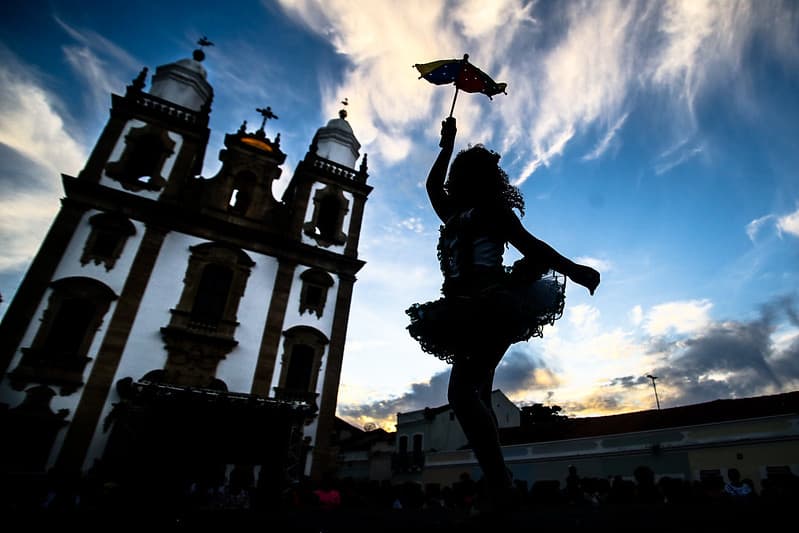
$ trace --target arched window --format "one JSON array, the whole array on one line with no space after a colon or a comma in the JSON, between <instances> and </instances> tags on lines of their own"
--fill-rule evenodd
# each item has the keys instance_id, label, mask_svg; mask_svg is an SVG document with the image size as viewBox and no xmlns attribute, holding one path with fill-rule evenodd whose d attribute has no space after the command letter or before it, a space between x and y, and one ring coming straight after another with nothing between
<instances>
[{"instance_id":1,"label":"arched window","mask_svg":"<svg viewBox=\"0 0 799 533\"><path fill-rule=\"evenodd\" d=\"M349 202L343 194L340 188L329 185L316 191L313 200L314 208L312 219L303 225L303 230L305 234L315 239L320 246L327 247L333 245L341 245L345 243L347 237L343 229L344 218L349 210Z\"/></svg>"},{"instance_id":2,"label":"arched window","mask_svg":"<svg viewBox=\"0 0 799 533\"><path fill-rule=\"evenodd\" d=\"M154 134L147 134L139 137L131 147L131 153L128 164L128 173L130 177L134 177L138 179L145 178L144 183L148 182L151 178L159 176L162 159L163 146L159 137Z\"/></svg>"},{"instance_id":3,"label":"arched window","mask_svg":"<svg viewBox=\"0 0 799 533\"><path fill-rule=\"evenodd\" d=\"M125 217L116 213L100 213L92 216L89 220L92 230L87 240L80 260L83 265L93 261L97 265L104 264L107 270L111 270L121 255L128 238L136 233L135 226Z\"/></svg>"},{"instance_id":4,"label":"arched window","mask_svg":"<svg viewBox=\"0 0 799 533\"><path fill-rule=\"evenodd\" d=\"M233 188L231 192L227 208L229 212L233 213L240 216L245 216L253 198L253 192L257 179L254 173L250 171L242 171L237 174L233 181Z\"/></svg>"},{"instance_id":5,"label":"arched window","mask_svg":"<svg viewBox=\"0 0 799 533\"><path fill-rule=\"evenodd\" d=\"M331 195L323 197L319 202L318 215L316 222L316 229L318 233L324 240L333 241L339 229L339 217L340 205L338 199Z\"/></svg>"},{"instance_id":6,"label":"arched window","mask_svg":"<svg viewBox=\"0 0 799 533\"><path fill-rule=\"evenodd\" d=\"M125 137L125 148L119 160L106 164L106 174L111 178L120 182L125 189L134 191L147 190L156 191L161 190L166 183L166 179L161 175L161 171L167 158L174 152L175 142L169 138L167 131L153 125L149 124L138 128L131 128L129 132Z\"/></svg>"},{"instance_id":7,"label":"arched window","mask_svg":"<svg viewBox=\"0 0 799 533\"><path fill-rule=\"evenodd\" d=\"M59 280L51 284L52 291L38 330L31 346L22 349L23 355L19 365L11 374L12 381L19 388L30 382L60 385L62 394L68 394L81 385L85 366L90 360L88 352L110 304L117 296L108 286L92 278L72 277Z\"/></svg>"},{"instance_id":8,"label":"arched window","mask_svg":"<svg viewBox=\"0 0 799 533\"><path fill-rule=\"evenodd\" d=\"M312 404L315 400L318 377L321 366L325 349L329 341L319 330L306 326L296 326L284 332L284 347L281 365L279 384L275 389L275 394L278 399L305 401Z\"/></svg>"},{"instance_id":9,"label":"arched window","mask_svg":"<svg viewBox=\"0 0 799 533\"><path fill-rule=\"evenodd\" d=\"M413 439L413 452L414 456L418 456L422 454L423 448L423 434L414 434Z\"/></svg>"},{"instance_id":10,"label":"arched window","mask_svg":"<svg viewBox=\"0 0 799 533\"><path fill-rule=\"evenodd\" d=\"M215 388L217 365L238 343L234 337L238 326L237 313L251 269L256 265L243 250L221 243L204 243L190 248L191 253L184 279L184 287L178 304L170 310L171 316L169 324L161 329L168 355L164 370L163 381L180 385Z\"/></svg>"},{"instance_id":11,"label":"arched window","mask_svg":"<svg viewBox=\"0 0 799 533\"><path fill-rule=\"evenodd\" d=\"M400 455L407 455L408 451L408 446L409 440L407 435L403 435L399 437L399 441L398 450Z\"/></svg>"},{"instance_id":12,"label":"arched window","mask_svg":"<svg viewBox=\"0 0 799 533\"><path fill-rule=\"evenodd\" d=\"M327 299L327 295L330 288L334 283L333 278L326 272L319 269L311 268L303 272L300 276L302 282L302 286L300 296L300 314L304 314L307 311L315 314L321 318Z\"/></svg>"},{"instance_id":13,"label":"arched window","mask_svg":"<svg viewBox=\"0 0 799 533\"><path fill-rule=\"evenodd\" d=\"M97 310L97 303L81 297L65 297L55 312L48 334L41 347L47 356L53 360L67 362L80 352L88 331L94 320Z\"/></svg>"},{"instance_id":14,"label":"arched window","mask_svg":"<svg viewBox=\"0 0 799 533\"><path fill-rule=\"evenodd\" d=\"M218 324L224 316L233 276L232 270L226 266L213 263L204 266L191 311L191 319L211 325Z\"/></svg>"},{"instance_id":15,"label":"arched window","mask_svg":"<svg viewBox=\"0 0 799 533\"><path fill-rule=\"evenodd\" d=\"M314 357L314 351L312 347L307 345L300 344L292 346L292 352L289 359L289 365L286 374L285 388L300 391L307 391L311 381L311 374L313 369Z\"/></svg>"}]
</instances>

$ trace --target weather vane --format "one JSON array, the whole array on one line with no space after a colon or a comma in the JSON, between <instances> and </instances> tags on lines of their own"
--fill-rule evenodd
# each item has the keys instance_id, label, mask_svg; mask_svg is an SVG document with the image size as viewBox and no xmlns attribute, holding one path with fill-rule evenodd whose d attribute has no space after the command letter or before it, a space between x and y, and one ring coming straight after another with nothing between
<instances>
[{"instance_id":1,"label":"weather vane","mask_svg":"<svg viewBox=\"0 0 799 533\"><path fill-rule=\"evenodd\" d=\"M262 123L260 129L263 130L268 119L278 119L279 117L272 112L271 107L267 106L266 108L256 108L256 110L263 118Z\"/></svg>"},{"instance_id":2,"label":"weather vane","mask_svg":"<svg viewBox=\"0 0 799 533\"><path fill-rule=\"evenodd\" d=\"M193 54L193 58L197 61L203 61L205 57L205 54L202 48L208 46L212 46L215 44L209 40L208 40L206 36L202 36L197 42L197 43L201 48L194 51Z\"/></svg>"}]
</instances>

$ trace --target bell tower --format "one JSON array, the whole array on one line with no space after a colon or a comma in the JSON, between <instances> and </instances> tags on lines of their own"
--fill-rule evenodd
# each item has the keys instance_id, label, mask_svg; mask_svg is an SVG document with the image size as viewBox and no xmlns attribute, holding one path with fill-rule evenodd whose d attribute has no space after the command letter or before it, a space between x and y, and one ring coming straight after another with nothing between
<instances>
[{"instance_id":1,"label":"bell tower","mask_svg":"<svg viewBox=\"0 0 799 533\"><path fill-rule=\"evenodd\" d=\"M317 131L304 158L298 165L282 199L289 212L287 235L303 253L293 271L289 301L293 303L283 327L282 345L272 380L272 387L278 397L290 397L300 390L312 391L318 396L319 416L306 430L306 436L311 438L314 468L308 472L315 476L332 467L336 457L330 455L328 443L333 428L349 313L357 271L365 264L358 257L358 246L366 199L373 188L366 183L368 176L367 155L358 163L360 146L347 119L347 109L342 109L338 116Z\"/></svg>"}]
</instances>

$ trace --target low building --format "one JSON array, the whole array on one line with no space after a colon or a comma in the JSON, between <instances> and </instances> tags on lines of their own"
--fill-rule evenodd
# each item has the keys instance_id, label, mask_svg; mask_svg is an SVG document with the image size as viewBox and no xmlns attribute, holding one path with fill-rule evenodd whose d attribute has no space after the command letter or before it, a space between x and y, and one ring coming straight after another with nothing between
<instances>
[{"instance_id":1,"label":"low building","mask_svg":"<svg viewBox=\"0 0 799 533\"><path fill-rule=\"evenodd\" d=\"M468 441L449 403L442 406L397 414L396 453L394 461L394 479L400 481L422 481L426 458L438 453L462 449L468 446ZM492 405L500 428L513 428L520 426L520 409L499 390L493 390L492 395Z\"/></svg>"},{"instance_id":2,"label":"low building","mask_svg":"<svg viewBox=\"0 0 799 533\"><path fill-rule=\"evenodd\" d=\"M337 469L336 473L339 479L351 479L361 481L392 481L392 459L395 449L395 434L388 432L381 428L376 428L368 431L356 427L337 417L335 424L335 432L331 440L337 454Z\"/></svg>"},{"instance_id":3,"label":"low building","mask_svg":"<svg viewBox=\"0 0 799 533\"><path fill-rule=\"evenodd\" d=\"M533 425L504 428L500 429L504 457L515 478L531 486L538 481L565 481L570 465L576 467L580 476L607 480L618 476L632 480L634 470L641 465L650 468L657 478L668 477L692 482L725 476L728 468L735 467L760 490L765 480L776 475L795 475L799 470L799 391L777 395L723 400L659 410L652 410L608 416L569 419L565 418L541 432ZM418 477L421 483L453 484L464 471L479 480L481 471L470 448L426 449ZM398 436L407 431L398 419Z\"/></svg>"}]
</instances>

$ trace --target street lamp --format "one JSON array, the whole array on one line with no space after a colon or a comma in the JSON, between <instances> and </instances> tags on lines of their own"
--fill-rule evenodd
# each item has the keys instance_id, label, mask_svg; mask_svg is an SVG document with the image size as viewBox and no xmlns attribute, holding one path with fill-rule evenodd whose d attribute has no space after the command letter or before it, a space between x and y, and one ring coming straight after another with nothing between
<instances>
[{"instance_id":1,"label":"street lamp","mask_svg":"<svg viewBox=\"0 0 799 533\"><path fill-rule=\"evenodd\" d=\"M655 380L659 378L650 374L647 374L646 377L649 378L652 382L653 387L657 406L657 409L660 410L660 406L659 402Z\"/></svg>"}]
</instances>

